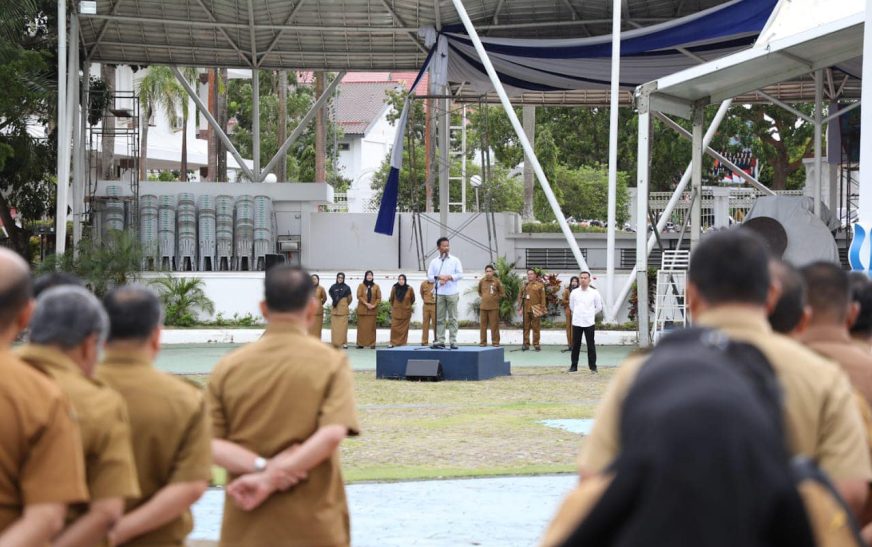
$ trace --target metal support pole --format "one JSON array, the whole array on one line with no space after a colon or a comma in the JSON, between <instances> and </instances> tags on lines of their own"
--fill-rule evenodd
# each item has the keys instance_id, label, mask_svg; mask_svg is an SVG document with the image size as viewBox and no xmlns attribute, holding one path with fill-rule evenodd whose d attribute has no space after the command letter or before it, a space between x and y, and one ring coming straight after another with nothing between
<instances>
[{"instance_id":1,"label":"metal support pole","mask_svg":"<svg viewBox=\"0 0 872 547\"><path fill-rule=\"evenodd\" d=\"M703 137L704 108L698 106L694 106L692 114L692 131L691 190L695 198L692 203L690 212L691 218L691 231L690 236L691 250L695 249L701 236L702 226L701 220L702 202L702 177Z\"/></svg>"},{"instance_id":2,"label":"metal support pole","mask_svg":"<svg viewBox=\"0 0 872 547\"><path fill-rule=\"evenodd\" d=\"M187 80L180 72L176 66L170 66L173 72L179 82L194 102L201 114L203 115L218 137L240 166L244 173L248 176L250 180L255 181L256 179L252 170L248 168L243 159L236 148L227 136L225 131L210 113L208 108Z\"/></svg>"},{"instance_id":3,"label":"metal support pole","mask_svg":"<svg viewBox=\"0 0 872 547\"><path fill-rule=\"evenodd\" d=\"M607 226L606 294L605 298L606 306L606 321L613 322L615 318L612 314L614 299L615 282L614 278L615 272L616 209L617 183L617 158L619 114L621 23L622 0L613 0L611 84L608 171Z\"/></svg>"},{"instance_id":4,"label":"metal support pole","mask_svg":"<svg viewBox=\"0 0 872 547\"><path fill-rule=\"evenodd\" d=\"M270 161L260 174L258 182L262 181L265 176L272 171L293 143L300 137L317 113L331 97L346 73L346 71L340 71L304 116L292 133L290 134Z\"/></svg>"},{"instance_id":5,"label":"metal support pole","mask_svg":"<svg viewBox=\"0 0 872 547\"><path fill-rule=\"evenodd\" d=\"M65 148L69 148L69 142L66 138L67 133L66 124L67 118L66 114L67 84L66 78L67 46L66 0L58 0L57 4L58 44L58 72L57 123L57 176L56 199L56 253L60 255L65 253L66 235L67 194L69 179L69 164L64 163L66 156Z\"/></svg>"},{"instance_id":6,"label":"metal support pole","mask_svg":"<svg viewBox=\"0 0 872 547\"><path fill-rule=\"evenodd\" d=\"M868 230L868 224L872 219L872 107L861 109L861 133L858 213L859 223L864 223ZM872 74L872 10L868 6L865 13L863 68L867 74ZM872 105L872 81L864 81L861 92L861 104Z\"/></svg>"},{"instance_id":7,"label":"metal support pole","mask_svg":"<svg viewBox=\"0 0 872 547\"><path fill-rule=\"evenodd\" d=\"M260 182L262 175L260 167L261 131L260 130L260 95L259 72L256 68L252 68L252 138L253 172L255 176L251 182Z\"/></svg>"},{"instance_id":8,"label":"metal support pole","mask_svg":"<svg viewBox=\"0 0 872 547\"><path fill-rule=\"evenodd\" d=\"M815 170L814 183L814 212L816 216L820 217L822 209L821 203L822 195L822 128L823 86L824 82L822 69L818 69L815 73L815 99L814 122L814 166Z\"/></svg>"},{"instance_id":9,"label":"metal support pole","mask_svg":"<svg viewBox=\"0 0 872 547\"><path fill-rule=\"evenodd\" d=\"M439 145L439 188L440 234L443 238L448 236L448 230L449 196L450 188L449 182L450 168L449 138L450 118L450 100L447 98L436 99L441 108L438 119ZM447 86L442 90L442 94L447 95L448 90Z\"/></svg>"},{"instance_id":10,"label":"metal support pole","mask_svg":"<svg viewBox=\"0 0 872 547\"><path fill-rule=\"evenodd\" d=\"M636 271L638 339L640 348L649 346L648 288L647 267L648 242L647 223L649 174L650 136L650 114L648 97L644 96L639 107L637 169L637 221L636 244Z\"/></svg>"},{"instance_id":11,"label":"metal support pole","mask_svg":"<svg viewBox=\"0 0 872 547\"><path fill-rule=\"evenodd\" d=\"M662 231L669 220L674 209L682 197L691 176L691 165L688 165L657 223L657 231ZM703 145L708 146L717 131L720 124L727 113L732 103L732 98L722 102L703 138ZM613 305L612 313L616 316L619 309L629 294L637 271L635 265ZM656 243L656 237L652 234L648 239L646 253L650 253Z\"/></svg>"},{"instance_id":12,"label":"metal support pole","mask_svg":"<svg viewBox=\"0 0 872 547\"><path fill-rule=\"evenodd\" d=\"M461 0L451 0L472 42L481 61L485 68L513 128L525 152L525 161L531 162L547 199L581 271L589 271L588 266L569 227L530 142L527 138L522 126L491 62L474 26L471 21Z\"/></svg>"}]
</instances>

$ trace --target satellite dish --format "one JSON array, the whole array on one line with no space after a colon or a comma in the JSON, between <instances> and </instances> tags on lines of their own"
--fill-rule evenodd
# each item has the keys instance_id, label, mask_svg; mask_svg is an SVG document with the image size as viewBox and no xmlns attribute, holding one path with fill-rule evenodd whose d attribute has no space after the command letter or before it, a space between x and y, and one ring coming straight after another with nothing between
<instances>
[{"instance_id":1,"label":"satellite dish","mask_svg":"<svg viewBox=\"0 0 872 547\"><path fill-rule=\"evenodd\" d=\"M482 178L478 175L472 175L470 178L470 183L473 188L479 188L482 184Z\"/></svg>"},{"instance_id":2,"label":"satellite dish","mask_svg":"<svg viewBox=\"0 0 872 547\"><path fill-rule=\"evenodd\" d=\"M273 173L268 173L264 179L265 184L266 183L276 183L277 181L277 176Z\"/></svg>"}]
</instances>

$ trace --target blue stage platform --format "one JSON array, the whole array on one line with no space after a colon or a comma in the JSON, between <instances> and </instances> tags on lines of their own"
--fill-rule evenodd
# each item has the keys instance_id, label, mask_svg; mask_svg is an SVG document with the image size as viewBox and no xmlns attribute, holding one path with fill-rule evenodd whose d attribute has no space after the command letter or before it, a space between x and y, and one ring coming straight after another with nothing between
<instances>
[{"instance_id":1,"label":"blue stage platform","mask_svg":"<svg viewBox=\"0 0 872 547\"><path fill-rule=\"evenodd\" d=\"M499 376L511 376L510 363L505 361L504 348L468 346L461 346L458 350L424 348L411 346L404 346L395 348L377 350L376 371L378 379L400 379L405 377L406 365L408 360L437 360L441 363L445 380L483 380Z\"/></svg>"}]
</instances>

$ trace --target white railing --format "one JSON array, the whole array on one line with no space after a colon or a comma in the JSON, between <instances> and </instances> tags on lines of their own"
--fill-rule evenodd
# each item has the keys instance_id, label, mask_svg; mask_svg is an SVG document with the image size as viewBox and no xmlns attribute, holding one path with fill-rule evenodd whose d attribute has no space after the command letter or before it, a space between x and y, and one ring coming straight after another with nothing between
<instances>
[{"instance_id":1,"label":"white railing","mask_svg":"<svg viewBox=\"0 0 872 547\"><path fill-rule=\"evenodd\" d=\"M325 212L348 212L348 198L347 193L343 192L334 192L334 203L325 206Z\"/></svg>"},{"instance_id":2,"label":"white railing","mask_svg":"<svg viewBox=\"0 0 872 547\"><path fill-rule=\"evenodd\" d=\"M709 188L703 188L702 195L702 227L727 227L733 224L742 222L752 207L755 199L763 194L756 189L742 188ZM681 199L673 210L669 220L676 230L680 229L689 211L690 203L690 192L684 192ZM673 193L671 192L650 192L649 197L649 208L655 218L659 219ZM803 190L788 190L775 192L781 196L803 196ZM629 205L633 214L635 199L631 199ZM631 188L631 194L635 194L635 189Z\"/></svg>"}]
</instances>

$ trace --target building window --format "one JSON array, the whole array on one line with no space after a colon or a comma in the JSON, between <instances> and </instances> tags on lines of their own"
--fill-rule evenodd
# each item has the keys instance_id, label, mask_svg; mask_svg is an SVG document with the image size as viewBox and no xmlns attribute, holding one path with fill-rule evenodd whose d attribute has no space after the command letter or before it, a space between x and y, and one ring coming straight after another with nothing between
<instances>
[{"instance_id":1,"label":"building window","mask_svg":"<svg viewBox=\"0 0 872 547\"><path fill-rule=\"evenodd\" d=\"M339 151L350 151L350 143L346 142L339 142L337 146Z\"/></svg>"}]
</instances>

